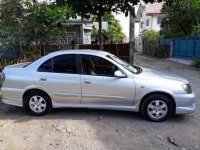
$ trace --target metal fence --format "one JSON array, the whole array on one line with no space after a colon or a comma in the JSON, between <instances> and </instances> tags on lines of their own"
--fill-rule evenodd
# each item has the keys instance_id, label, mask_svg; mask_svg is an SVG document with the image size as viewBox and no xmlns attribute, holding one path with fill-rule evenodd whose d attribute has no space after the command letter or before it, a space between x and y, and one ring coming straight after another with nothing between
<instances>
[{"instance_id":1,"label":"metal fence","mask_svg":"<svg viewBox=\"0 0 200 150\"><path fill-rule=\"evenodd\" d=\"M20 57L21 55L19 47L12 47L0 46L0 59L3 58L7 58L16 59Z\"/></svg>"},{"instance_id":2,"label":"metal fence","mask_svg":"<svg viewBox=\"0 0 200 150\"><path fill-rule=\"evenodd\" d=\"M168 39L162 39L158 41L156 41L156 44L162 45L166 45L170 46L171 52L171 57L185 59L193 60L199 58L200 58L200 38L198 37L182 37L184 38Z\"/></svg>"},{"instance_id":3,"label":"metal fence","mask_svg":"<svg viewBox=\"0 0 200 150\"><path fill-rule=\"evenodd\" d=\"M22 62L18 59L10 60L1 58L0 61L0 72L2 72L5 66L6 67L7 66L16 64Z\"/></svg>"}]
</instances>

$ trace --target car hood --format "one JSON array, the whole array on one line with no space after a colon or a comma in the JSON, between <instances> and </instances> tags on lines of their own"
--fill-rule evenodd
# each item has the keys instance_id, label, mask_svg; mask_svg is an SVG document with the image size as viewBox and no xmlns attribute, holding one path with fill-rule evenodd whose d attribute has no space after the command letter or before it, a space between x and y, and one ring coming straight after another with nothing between
<instances>
[{"instance_id":1,"label":"car hood","mask_svg":"<svg viewBox=\"0 0 200 150\"><path fill-rule=\"evenodd\" d=\"M142 72L141 75L145 77L152 78L160 78L165 79L178 81L182 82L186 84L189 83L188 80L183 77L169 72L156 70L146 68L142 68Z\"/></svg>"}]
</instances>

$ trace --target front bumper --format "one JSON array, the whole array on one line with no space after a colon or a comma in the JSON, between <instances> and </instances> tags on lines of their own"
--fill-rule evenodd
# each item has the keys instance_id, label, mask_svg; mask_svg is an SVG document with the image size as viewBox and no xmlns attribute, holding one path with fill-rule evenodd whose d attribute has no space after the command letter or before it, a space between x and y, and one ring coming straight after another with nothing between
<instances>
[{"instance_id":1,"label":"front bumper","mask_svg":"<svg viewBox=\"0 0 200 150\"><path fill-rule=\"evenodd\" d=\"M190 94L175 94L174 97L176 104L176 112L174 113L179 114L186 114L195 112L196 107L195 100L196 102L196 97L194 92Z\"/></svg>"}]
</instances>

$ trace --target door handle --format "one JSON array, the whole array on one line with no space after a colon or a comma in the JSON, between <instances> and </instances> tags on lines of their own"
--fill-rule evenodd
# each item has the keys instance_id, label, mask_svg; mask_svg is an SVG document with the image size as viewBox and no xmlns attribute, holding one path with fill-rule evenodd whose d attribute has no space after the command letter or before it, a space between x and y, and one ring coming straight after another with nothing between
<instances>
[{"instance_id":1,"label":"door handle","mask_svg":"<svg viewBox=\"0 0 200 150\"><path fill-rule=\"evenodd\" d=\"M40 81L47 81L47 78L40 78Z\"/></svg>"},{"instance_id":2,"label":"door handle","mask_svg":"<svg viewBox=\"0 0 200 150\"><path fill-rule=\"evenodd\" d=\"M84 81L85 84L91 84L91 82L89 81Z\"/></svg>"}]
</instances>

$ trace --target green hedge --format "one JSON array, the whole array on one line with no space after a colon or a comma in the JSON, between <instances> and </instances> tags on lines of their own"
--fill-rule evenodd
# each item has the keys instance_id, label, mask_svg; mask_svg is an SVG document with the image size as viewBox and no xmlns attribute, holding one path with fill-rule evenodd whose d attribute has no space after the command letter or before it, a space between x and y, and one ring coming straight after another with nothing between
<instances>
[{"instance_id":1,"label":"green hedge","mask_svg":"<svg viewBox=\"0 0 200 150\"><path fill-rule=\"evenodd\" d=\"M143 49L142 53L145 55L156 57L161 58L166 58L170 57L170 46L168 45L159 45L149 44L145 43L147 44L143 44Z\"/></svg>"},{"instance_id":2,"label":"green hedge","mask_svg":"<svg viewBox=\"0 0 200 150\"><path fill-rule=\"evenodd\" d=\"M200 58L198 58L195 60L194 61L192 65L197 68L200 68Z\"/></svg>"}]
</instances>

